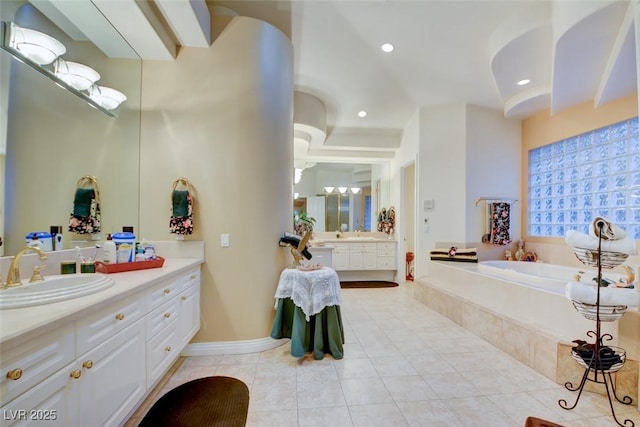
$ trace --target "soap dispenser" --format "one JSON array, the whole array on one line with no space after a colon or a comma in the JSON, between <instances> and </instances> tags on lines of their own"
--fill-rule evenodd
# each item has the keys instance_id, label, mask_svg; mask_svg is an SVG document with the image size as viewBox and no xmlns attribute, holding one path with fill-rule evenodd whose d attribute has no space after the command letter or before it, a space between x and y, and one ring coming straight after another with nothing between
<instances>
[{"instance_id":1,"label":"soap dispenser","mask_svg":"<svg viewBox=\"0 0 640 427\"><path fill-rule=\"evenodd\" d=\"M109 234L104 244L103 249L103 263L117 263L117 252L116 245L112 238L112 234Z\"/></svg>"}]
</instances>

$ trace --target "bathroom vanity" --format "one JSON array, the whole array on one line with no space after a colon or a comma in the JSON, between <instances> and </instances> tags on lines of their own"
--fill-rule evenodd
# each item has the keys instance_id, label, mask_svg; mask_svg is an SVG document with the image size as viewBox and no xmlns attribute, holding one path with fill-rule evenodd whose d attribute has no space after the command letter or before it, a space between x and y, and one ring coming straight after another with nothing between
<instances>
[{"instance_id":1,"label":"bathroom vanity","mask_svg":"<svg viewBox=\"0 0 640 427\"><path fill-rule=\"evenodd\" d=\"M393 240L373 238L355 238L324 239L320 241L324 246L314 246L309 249L313 256L312 260L331 267L338 272L341 280L393 280L397 269L397 242Z\"/></svg>"},{"instance_id":2,"label":"bathroom vanity","mask_svg":"<svg viewBox=\"0 0 640 427\"><path fill-rule=\"evenodd\" d=\"M200 319L200 258L166 259L164 267L110 275L116 283L110 288L91 295L54 303L0 311L0 333L1 359L0 396L3 425L42 422L55 426L116 426L122 424L164 375L199 329Z\"/></svg>"}]
</instances>

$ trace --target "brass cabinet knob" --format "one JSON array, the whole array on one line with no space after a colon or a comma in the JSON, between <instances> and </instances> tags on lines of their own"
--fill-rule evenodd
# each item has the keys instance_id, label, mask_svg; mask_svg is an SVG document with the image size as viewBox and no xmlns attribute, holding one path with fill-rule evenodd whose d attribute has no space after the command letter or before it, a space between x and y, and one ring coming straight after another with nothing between
<instances>
[{"instance_id":1,"label":"brass cabinet knob","mask_svg":"<svg viewBox=\"0 0 640 427\"><path fill-rule=\"evenodd\" d=\"M191 275L190 278L192 280L196 278L196 277L195 273L194 275Z\"/></svg>"},{"instance_id":2,"label":"brass cabinet knob","mask_svg":"<svg viewBox=\"0 0 640 427\"><path fill-rule=\"evenodd\" d=\"M15 381L16 380L20 379L22 376L23 371L21 369L17 368L7 372L6 376L7 378Z\"/></svg>"},{"instance_id":3,"label":"brass cabinet knob","mask_svg":"<svg viewBox=\"0 0 640 427\"><path fill-rule=\"evenodd\" d=\"M172 291L171 290L170 288L166 288L165 290L164 288L164 293L167 294L168 294Z\"/></svg>"},{"instance_id":4,"label":"brass cabinet knob","mask_svg":"<svg viewBox=\"0 0 640 427\"><path fill-rule=\"evenodd\" d=\"M74 370L70 372L70 377L76 379L80 378L82 371L80 370Z\"/></svg>"},{"instance_id":5,"label":"brass cabinet knob","mask_svg":"<svg viewBox=\"0 0 640 427\"><path fill-rule=\"evenodd\" d=\"M172 313L165 313L164 316L166 318L170 318L171 314Z\"/></svg>"},{"instance_id":6,"label":"brass cabinet knob","mask_svg":"<svg viewBox=\"0 0 640 427\"><path fill-rule=\"evenodd\" d=\"M125 317L124 313L119 313L114 317L118 320L123 320Z\"/></svg>"},{"instance_id":7,"label":"brass cabinet knob","mask_svg":"<svg viewBox=\"0 0 640 427\"><path fill-rule=\"evenodd\" d=\"M187 296L183 295L181 298L182 301L186 301L187 300Z\"/></svg>"},{"instance_id":8,"label":"brass cabinet knob","mask_svg":"<svg viewBox=\"0 0 640 427\"><path fill-rule=\"evenodd\" d=\"M93 361L92 360L88 360L84 362L83 363L83 367L87 369L91 369L93 365Z\"/></svg>"},{"instance_id":9,"label":"brass cabinet knob","mask_svg":"<svg viewBox=\"0 0 640 427\"><path fill-rule=\"evenodd\" d=\"M172 349L172 347L170 346L166 346L164 350L168 352L170 352Z\"/></svg>"}]
</instances>

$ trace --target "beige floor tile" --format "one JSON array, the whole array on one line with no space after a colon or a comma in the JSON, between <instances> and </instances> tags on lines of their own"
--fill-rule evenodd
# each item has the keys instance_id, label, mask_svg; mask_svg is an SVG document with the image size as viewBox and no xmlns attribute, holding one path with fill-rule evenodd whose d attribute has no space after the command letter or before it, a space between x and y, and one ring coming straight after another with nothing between
<instances>
[{"instance_id":1,"label":"beige floor tile","mask_svg":"<svg viewBox=\"0 0 640 427\"><path fill-rule=\"evenodd\" d=\"M446 399L458 397L475 396L483 394L473 386L474 385L468 381L458 373L430 373L422 376L440 398Z\"/></svg>"},{"instance_id":2,"label":"beige floor tile","mask_svg":"<svg viewBox=\"0 0 640 427\"><path fill-rule=\"evenodd\" d=\"M341 384L337 379L328 381L311 381L298 383L297 388L297 402L298 408L311 408L334 407L347 406Z\"/></svg>"},{"instance_id":3,"label":"beige floor tile","mask_svg":"<svg viewBox=\"0 0 640 427\"><path fill-rule=\"evenodd\" d=\"M381 379L379 378L355 378L342 380L342 387L346 401L349 406L354 405L366 405L382 403L388 403L392 402L392 398Z\"/></svg>"},{"instance_id":4,"label":"beige floor tile","mask_svg":"<svg viewBox=\"0 0 640 427\"><path fill-rule=\"evenodd\" d=\"M438 398L435 392L426 382L421 376L416 375L414 376L403 376L383 377L382 380L395 402L420 401L429 400Z\"/></svg>"},{"instance_id":5,"label":"beige floor tile","mask_svg":"<svg viewBox=\"0 0 640 427\"><path fill-rule=\"evenodd\" d=\"M345 359L347 358L334 362L335 364L336 371L340 379L365 378L378 377L378 375L371 360L367 358L353 359Z\"/></svg>"},{"instance_id":6,"label":"beige floor tile","mask_svg":"<svg viewBox=\"0 0 640 427\"><path fill-rule=\"evenodd\" d=\"M390 403L388 404L365 405L352 406L349 408L354 427L387 427L391 426L396 427L407 426L408 424L399 409L395 404Z\"/></svg>"},{"instance_id":7,"label":"beige floor tile","mask_svg":"<svg viewBox=\"0 0 640 427\"><path fill-rule=\"evenodd\" d=\"M348 409L345 405L341 407L327 408L302 408L298 411L299 421L298 426L303 427L318 427L322 426L339 427L353 427L350 414Z\"/></svg>"},{"instance_id":8,"label":"beige floor tile","mask_svg":"<svg viewBox=\"0 0 640 427\"><path fill-rule=\"evenodd\" d=\"M248 412L246 427L298 427L298 419L297 410L275 410L277 411Z\"/></svg>"},{"instance_id":9,"label":"beige floor tile","mask_svg":"<svg viewBox=\"0 0 640 427\"><path fill-rule=\"evenodd\" d=\"M255 412L285 410L297 409L297 392L295 383L282 383L270 381L258 381L256 380L250 388L250 393L249 412Z\"/></svg>"},{"instance_id":10,"label":"beige floor tile","mask_svg":"<svg viewBox=\"0 0 640 427\"><path fill-rule=\"evenodd\" d=\"M338 375L336 370L336 366L333 360L329 359L323 359L322 361L318 361L311 359L298 364L295 371L298 383L312 381L327 381L338 380Z\"/></svg>"},{"instance_id":11,"label":"beige floor tile","mask_svg":"<svg viewBox=\"0 0 640 427\"><path fill-rule=\"evenodd\" d=\"M396 357L377 357L371 358L372 363L378 374L381 377L403 376L418 375L417 371L413 367L409 361L404 356L400 356Z\"/></svg>"},{"instance_id":12,"label":"beige floor tile","mask_svg":"<svg viewBox=\"0 0 640 427\"><path fill-rule=\"evenodd\" d=\"M433 427L450 427L460 425L460 421L456 418L455 414L448 409L442 400L430 400L432 401L412 402L398 402L397 405L410 426L422 427L426 426Z\"/></svg>"}]
</instances>

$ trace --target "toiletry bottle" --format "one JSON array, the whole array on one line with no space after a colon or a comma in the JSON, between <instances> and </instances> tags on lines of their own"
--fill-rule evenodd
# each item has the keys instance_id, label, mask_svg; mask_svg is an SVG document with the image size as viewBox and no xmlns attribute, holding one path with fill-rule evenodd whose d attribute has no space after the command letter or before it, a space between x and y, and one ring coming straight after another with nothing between
<instances>
[{"instance_id":1,"label":"toiletry bottle","mask_svg":"<svg viewBox=\"0 0 640 427\"><path fill-rule=\"evenodd\" d=\"M145 260L145 257L143 249L141 245L139 243L136 248L135 260L136 262Z\"/></svg>"},{"instance_id":2,"label":"toiletry bottle","mask_svg":"<svg viewBox=\"0 0 640 427\"><path fill-rule=\"evenodd\" d=\"M109 234L103 246L103 263L117 263L116 248L115 242L112 239L112 235Z\"/></svg>"},{"instance_id":3,"label":"toiletry bottle","mask_svg":"<svg viewBox=\"0 0 640 427\"><path fill-rule=\"evenodd\" d=\"M35 234L32 235L32 239L28 244L28 246L32 247L36 247L42 250L44 250L44 244L39 240L37 235Z\"/></svg>"},{"instance_id":4,"label":"toiletry bottle","mask_svg":"<svg viewBox=\"0 0 640 427\"><path fill-rule=\"evenodd\" d=\"M54 251L58 251L63 250L63 243L62 226L50 226L50 231L52 238L52 248Z\"/></svg>"},{"instance_id":5,"label":"toiletry bottle","mask_svg":"<svg viewBox=\"0 0 640 427\"><path fill-rule=\"evenodd\" d=\"M156 258L155 253L155 248L153 243L149 242L145 242L144 247L144 252L145 260L152 260Z\"/></svg>"}]
</instances>

